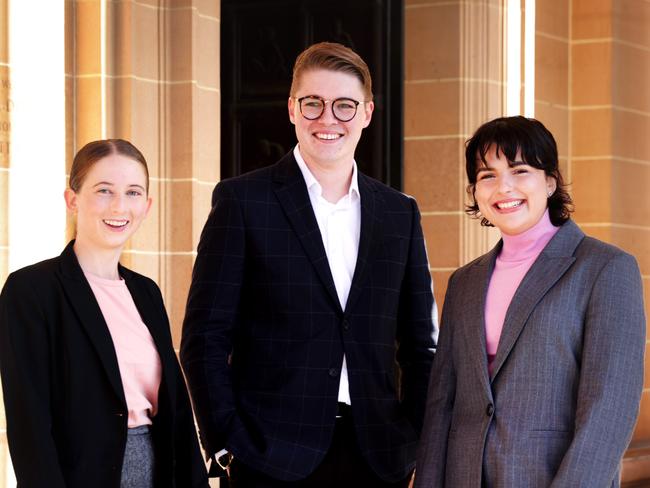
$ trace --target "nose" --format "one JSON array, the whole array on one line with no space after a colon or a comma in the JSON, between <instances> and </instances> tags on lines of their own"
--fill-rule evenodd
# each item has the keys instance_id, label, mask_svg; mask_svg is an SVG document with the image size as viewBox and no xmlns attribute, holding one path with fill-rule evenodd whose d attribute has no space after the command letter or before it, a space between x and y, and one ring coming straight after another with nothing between
<instances>
[{"instance_id":1,"label":"nose","mask_svg":"<svg viewBox=\"0 0 650 488\"><path fill-rule=\"evenodd\" d=\"M120 213L124 211L126 207L126 202L127 196L121 193L116 193L111 200L111 209L113 213Z\"/></svg>"},{"instance_id":2,"label":"nose","mask_svg":"<svg viewBox=\"0 0 650 488\"><path fill-rule=\"evenodd\" d=\"M333 105L331 101L325 101L325 105L323 111L323 112L319 118L319 121L326 124L333 124L338 123L338 119L334 118L333 109Z\"/></svg>"},{"instance_id":3,"label":"nose","mask_svg":"<svg viewBox=\"0 0 650 488\"><path fill-rule=\"evenodd\" d=\"M507 193L511 192L513 187L512 182L511 176L508 172L498 177L498 189L500 193Z\"/></svg>"}]
</instances>

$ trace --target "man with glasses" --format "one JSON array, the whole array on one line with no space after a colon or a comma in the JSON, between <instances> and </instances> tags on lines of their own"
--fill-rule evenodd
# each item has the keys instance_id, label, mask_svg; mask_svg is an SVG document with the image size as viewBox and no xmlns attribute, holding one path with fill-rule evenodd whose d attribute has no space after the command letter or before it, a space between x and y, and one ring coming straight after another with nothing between
<instances>
[{"instance_id":1,"label":"man with glasses","mask_svg":"<svg viewBox=\"0 0 650 488\"><path fill-rule=\"evenodd\" d=\"M435 304L418 209L414 200L358 172L353 155L364 128L370 123L374 107L368 66L355 52L339 44L320 43L307 48L296 60L288 105L290 121L295 125L298 145L273 166L220 182L214 190L212 210L201 236L183 328L181 357L194 401L203 447L228 472L231 487L406 487L414 467L416 446L421 426L437 329Z\"/></svg>"}]
</instances>

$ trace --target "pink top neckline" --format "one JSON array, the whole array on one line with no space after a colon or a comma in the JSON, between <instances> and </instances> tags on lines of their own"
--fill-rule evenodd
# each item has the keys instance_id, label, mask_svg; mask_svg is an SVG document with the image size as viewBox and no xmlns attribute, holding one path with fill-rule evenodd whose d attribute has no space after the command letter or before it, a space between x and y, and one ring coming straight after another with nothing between
<instances>
[{"instance_id":1,"label":"pink top neckline","mask_svg":"<svg viewBox=\"0 0 650 488\"><path fill-rule=\"evenodd\" d=\"M129 428L144 425L150 425L158 407L158 393L162 375L162 367L156 346L147 326L142 320L124 279L108 279L84 272L98 303L112 339L117 359L128 412L127 424Z\"/></svg>"},{"instance_id":2,"label":"pink top neckline","mask_svg":"<svg viewBox=\"0 0 650 488\"><path fill-rule=\"evenodd\" d=\"M529 229L519 234L515 235L502 234L503 245L501 250L497 259L505 262L516 261L522 261L533 257L537 257L559 228L551 224L548 208L537 223Z\"/></svg>"},{"instance_id":3,"label":"pink top neckline","mask_svg":"<svg viewBox=\"0 0 650 488\"><path fill-rule=\"evenodd\" d=\"M496 259L495 266L490 278L485 305L485 330L488 367L489 372L492 373L493 362L496 356L499 342L507 312L513 297L526 274L539 255L559 229L551 223L549 214L547 209L540 220L532 227L519 235L502 235L502 248Z\"/></svg>"}]
</instances>

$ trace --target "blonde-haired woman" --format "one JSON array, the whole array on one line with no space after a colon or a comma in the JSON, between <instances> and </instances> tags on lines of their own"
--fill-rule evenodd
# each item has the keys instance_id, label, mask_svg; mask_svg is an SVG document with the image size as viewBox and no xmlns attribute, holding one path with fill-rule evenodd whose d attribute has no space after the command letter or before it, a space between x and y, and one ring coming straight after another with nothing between
<instances>
[{"instance_id":1,"label":"blonde-haired woman","mask_svg":"<svg viewBox=\"0 0 650 488\"><path fill-rule=\"evenodd\" d=\"M0 296L0 364L6 412L8 444L20 488L112 488L207 487L207 477L198 446L190 405L182 374L173 350L168 321L160 291L153 281L118 264L121 251L148 213L150 206L147 163L139 150L128 141L115 139L90 142L74 158L65 195L66 206L76 219L76 236L58 257L20 269L9 276Z\"/></svg>"}]
</instances>

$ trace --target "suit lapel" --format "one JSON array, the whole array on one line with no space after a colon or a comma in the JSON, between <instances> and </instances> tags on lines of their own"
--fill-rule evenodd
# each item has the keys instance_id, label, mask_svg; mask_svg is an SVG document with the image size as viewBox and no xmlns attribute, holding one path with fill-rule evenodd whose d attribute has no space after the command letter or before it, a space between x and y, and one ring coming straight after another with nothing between
<instances>
[{"instance_id":1,"label":"suit lapel","mask_svg":"<svg viewBox=\"0 0 650 488\"><path fill-rule=\"evenodd\" d=\"M575 260L573 254L575 249L585 236L572 221L568 221L561 227L542 252L526 274L514 295L507 311L493 367L492 380L496 377L515 344L534 308L548 291L565 273Z\"/></svg>"},{"instance_id":2,"label":"suit lapel","mask_svg":"<svg viewBox=\"0 0 650 488\"><path fill-rule=\"evenodd\" d=\"M346 310L350 310L361 294L362 286L367 275L369 265L376 253L375 251L382 240L382 227L384 211L384 201L379 196L371 179L363 174L358 173L358 181L360 197L361 217L359 248L358 249L357 260L346 305Z\"/></svg>"},{"instance_id":3,"label":"suit lapel","mask_svg":"<svg viewBox=\"0 0 650 488\"><path fill-rule=\"evenodd\" d=\"M491 395L490 381L488 372L485 331L485 308L487 291L490 277L493 270L495 261L501 247L500 243L488 253L479 259L467 275L464 287L466 300L462 301L462 312L466 319L462 323L468 324L463 328L468 352L468 360L472 362L485 390Z\"/></svg>"},{"instance_id":4,"label":"suit lapel","mask_svg":"<svg viewBox=\"0 0 650 488\"><path fill-rule=\"evenodd\" d=\"M275 193L294 231L301 243L305 252L315 269L317 274L325 287L336 308L342 311L323 244L321 235L311 203L306 185L299 168L292 153L289 153L277 164L274 171Z\"/></svg>"},{"instance_id":5,"label":"suit lapel","mask_svg":"<svg viewBox=\"0 0 650 488\"><path fill-rule=\"evenodd\" d=\"M168 322L165 316L163 316L164 312L154 300L142 281L134 279L135 274L120 265L120 274L125 280L127 286L142 319L149 331L155 344L161 363L163 374L163 380L172 399L176 396L175 383L170 376L170 372L174 370L172 365L174 360L172 349L168 346L169 342L169 335Z\"/></svg>"},{"instance_id":6,"label":"suit lapel","mask_svg":"<svg viewBox=\"0 0 650 488\"><path fill-rule=\"evenodd\" d=\"M73 249L74 241L71 241L61 255L61 282L68 301L77 314L80 323L85 330L90 341L93 345L106 372L109 381L116 394L126 409L126 402L118 364L113 342L107 325L93 293L79 265Z\"/></svg>"}]
</instances>

